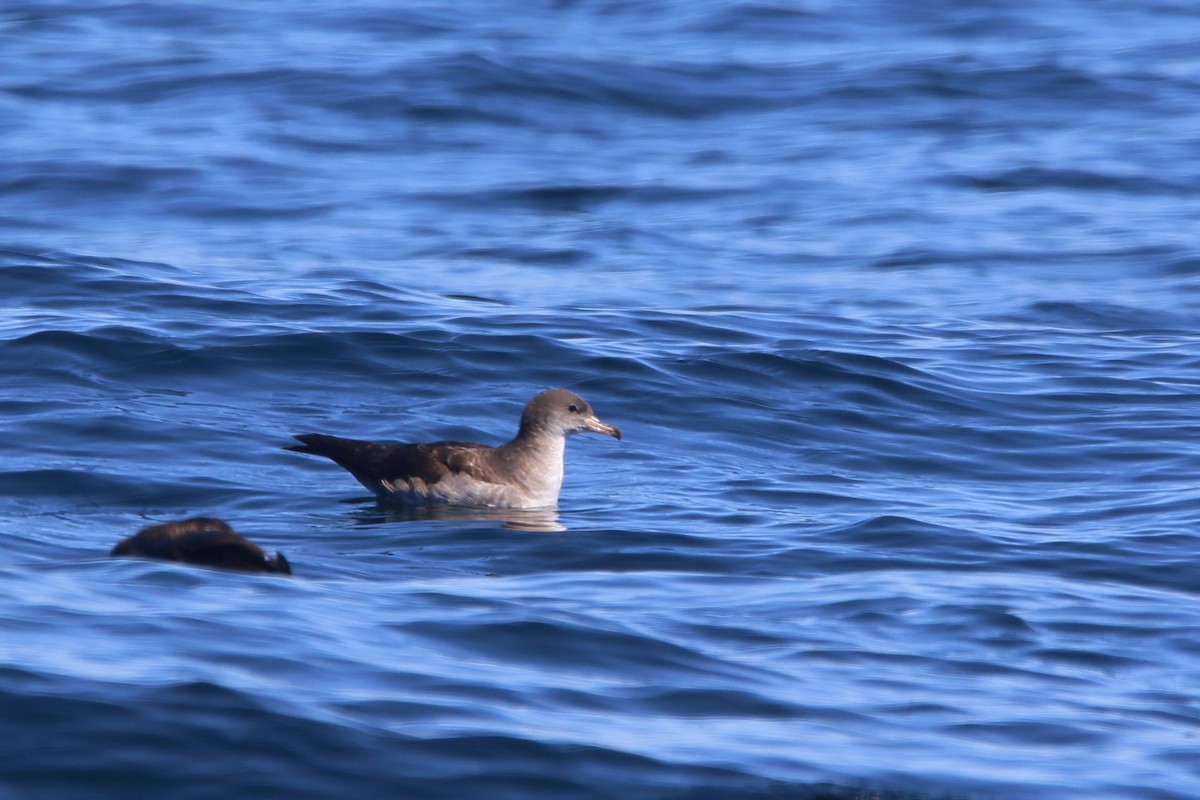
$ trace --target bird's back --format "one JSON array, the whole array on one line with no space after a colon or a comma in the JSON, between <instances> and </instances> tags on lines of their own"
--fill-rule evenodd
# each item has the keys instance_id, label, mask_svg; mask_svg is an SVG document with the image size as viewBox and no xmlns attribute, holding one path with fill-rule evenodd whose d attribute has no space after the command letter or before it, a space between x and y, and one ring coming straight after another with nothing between
<instances>
[{"instance_id":1,"label":"bird's back","mask_svg":"<svg viewBox=\"0 0 1200 800\"><path fill-rule=\"evenodd\" d=\"M488 486L498 481L491 463L492 447L470 442L444 441L421 444L386 444L319 434L303 434L295 437L301 444L287 448L292 451L323 456L333 461L349 472L365 487L383 499L404 502L462 502L487 504ZM484 490L472 492L471 487Z\"/></svg>"},{"instance_id":2,"label":"bird's back","mask_svg":"<svg viewBox=\"0 0 1200 800\"><path fill-rule=\"evenodd\" d=\"M260 547L236 532L226 523L219 519L200 517L148 527L117 544L110 553L114 556L135 556L250 572L270 572L291 574L290 565L281 553L270 559Z\"/></svg>"}]
</instances>

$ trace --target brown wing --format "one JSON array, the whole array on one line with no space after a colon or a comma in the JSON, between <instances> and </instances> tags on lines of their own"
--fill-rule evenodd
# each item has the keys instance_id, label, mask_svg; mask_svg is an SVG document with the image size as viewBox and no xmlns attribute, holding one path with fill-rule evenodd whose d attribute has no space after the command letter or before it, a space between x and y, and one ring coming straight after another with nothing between
<instances>
[{"instance_id":1,"label":"brown wing","mask_svg":"<svg viewBox=\"0 0 1200 800\"><path fill-rule=\"evenodd\" d=\"M272 562L261 548L238 534L214 534L206 532L199 532L180 537L176 542L172 552L176 561L193 564L252 572L290 572L286 561L279 557L279 562Z\"/></svg>"},{"instance_id":2,"label":"brown wing","mask_svg":"<svg viewBox=\"0 0 1200 800\"><path fill-rule=\"evenodd\" d=\"M139 556L184 563L253 572L275 572L290 574L290 567L284 557L278 553L274 559L269 559L261 548L236 532L223 521L212 518L194 518L148 527L118 544L112 551L113 556Z\"/></svg>"},{"instance_id":3,"label":"brown wing","mask_svg":"<svg viewBox=\"0 0 1200 800\"><path fill-rule=\"evenodd\" d=\"M294 437L303 444L286 448L293 451L324 456L348 471L363 485L374 492L389 491L388 487L408 481L419 481L431 486L448 475L463 473L482 481L496 482L486 456L494 449L482 444L449 441L421 444L385 444L318 434L305 434Z\"/></svg>"}]
</instances>

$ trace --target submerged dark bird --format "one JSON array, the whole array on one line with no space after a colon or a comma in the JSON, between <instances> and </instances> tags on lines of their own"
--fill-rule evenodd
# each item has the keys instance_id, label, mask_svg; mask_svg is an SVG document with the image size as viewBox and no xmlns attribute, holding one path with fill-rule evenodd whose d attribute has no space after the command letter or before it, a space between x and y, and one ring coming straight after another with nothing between
<instances>
[{"instance_id":1,"label":"submerged dark bird","mask_svg":"<svg viewBox=\"0 0 1200 800\"><path fill-rule=\"evenodd\" d=\"M291 574L290 564L281 553L270 559L260 547L234 531L228 524L219 519L202 517L170 522L145 528L116 545L111 552L111 556L135 556L250 572Z\"/></svg>"},{"instance_id":2,"label":"submerged dark bird","mask_svg":"<svg viewBox=\"0 0 1200 800\"><path fill-rule=\"evenodd\" d=\"M565 439L578 432L593 431L621 439L621 429L600 421L588 403L572 391L551 388L538 394L525 406L516 438L496 448L478 443L443 441L425 444L393 444L369 442L319 434L305 434L294 437L302 443L286 449L323 456L337 463L382 500L406 505L440 503L501 508L536 508L556 505L564 474Z\"/></svg>"}]
</instances>

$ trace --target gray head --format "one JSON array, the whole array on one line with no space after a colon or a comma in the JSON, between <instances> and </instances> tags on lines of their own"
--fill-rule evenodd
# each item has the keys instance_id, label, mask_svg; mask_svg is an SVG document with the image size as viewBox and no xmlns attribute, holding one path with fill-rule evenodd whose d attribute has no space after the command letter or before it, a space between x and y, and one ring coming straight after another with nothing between
<instances>
[{"instance_id":1,"label":"gray head","mask_svg":"<svg viewBox=\"0 0 1200 800\"><path fill-rule=\"evenodd\" d=\"M526 406L522 414L519 435L538 432L545 432L568 436L581 432L590 431L612 436L620 440L623 435L618 427L604 423L598 418L588 402L573 392L563 389L550 389L537 394Z\"/></svg>"}]
</instances>

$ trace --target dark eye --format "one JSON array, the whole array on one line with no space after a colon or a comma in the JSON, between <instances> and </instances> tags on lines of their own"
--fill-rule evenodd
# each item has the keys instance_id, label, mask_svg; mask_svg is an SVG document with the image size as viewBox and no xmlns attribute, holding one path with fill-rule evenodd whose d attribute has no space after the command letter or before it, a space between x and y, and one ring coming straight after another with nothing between
<instances>
[{"instance_id":1,"label":"dark eye","mask_svg":"<svg viewBox=\"0 0 1200 800\"><path fill-rule=\"evenodd\" d=\"M579 407L574 404L568 405L568 410L572 413L579 413L580 411Z\"/></svg>"}]
</instances>

